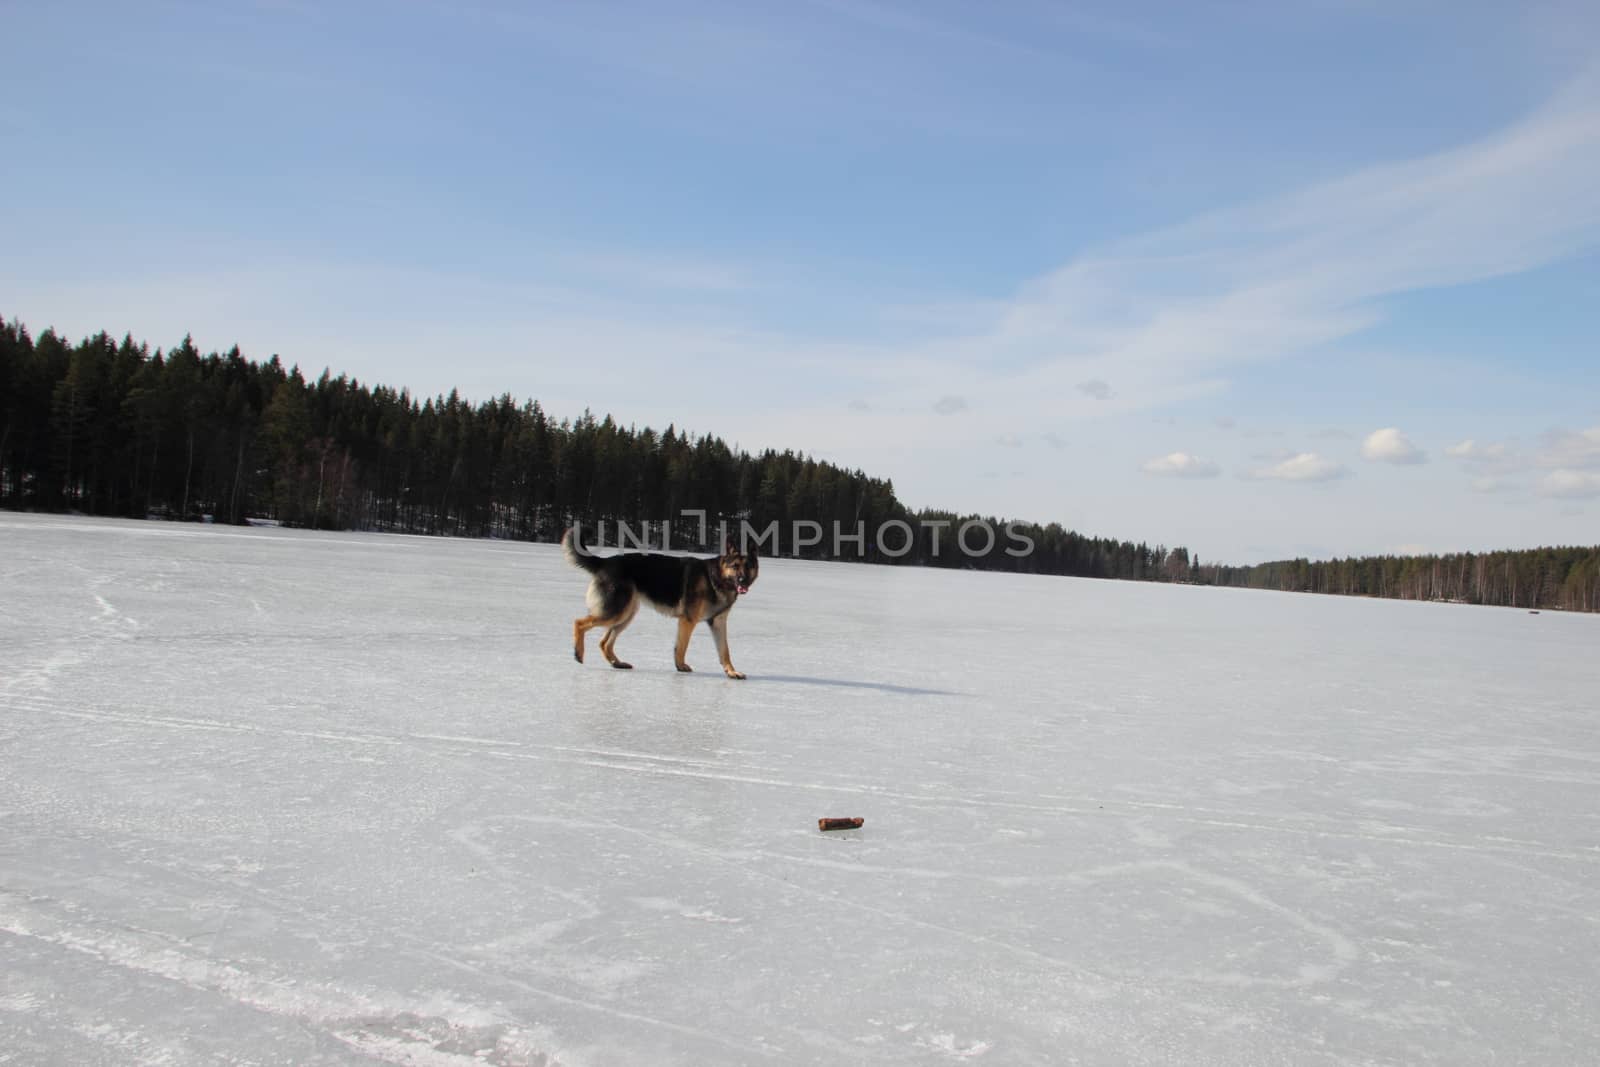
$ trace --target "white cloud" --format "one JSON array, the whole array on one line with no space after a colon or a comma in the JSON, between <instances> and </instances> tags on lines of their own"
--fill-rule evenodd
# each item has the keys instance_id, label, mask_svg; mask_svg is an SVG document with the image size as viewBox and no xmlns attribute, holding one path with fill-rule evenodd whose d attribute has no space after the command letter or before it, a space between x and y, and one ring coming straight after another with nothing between
<instances>
[{"instance_id":1,"label":"white cloud","mask_svg":"<svg viewBox=\"0 0 1600 1067\"><path fill-rule=\"evenodd\" d=\"M1600 469L1600 425L1578 432L1559 430L1547 436L1536 460L1540 467L1578 469Z\"/></svg>"},{"instance_id":2,"label":"white cloud","mask_svg":"<svg viewBox=\"0 0 1600 1067\"><path fill-rule=\"evenodd\" d=\"M942 415L949 415L967 410L968 406L966 399L958 395L945 395L933 404L933 410Z\"/></svg>"},{"instance_id":3,"label":"white cloud","mask_svg":"<svg viewBox=\"0 0 1600 1067\"><path fill-rule=\"evenodd\" d=\"M1541 495L1558 498L1583 499L1600 496L1600 473L1567 469L1557 469L1548 473L1541 479L1538 487Z\"/></svg>"},{"instance_id":4,"label":"white cloud","mask_svg":"<svg viewBox=\"0 0 1600 1067\"><path fill-rule=\"evenodd\" d=\"M1214 478L1220 473L1220 469L1216 463L1182 452L1175 452L1145 462L1141 468L1145 473L1157 475L1185 478Z\"/></svg>"},{"instance_id":5,"label":"white cloud","mask_svg":"<svg viewBox=\"0 0 1600 1067\"><path fill-rule=\"evenodd\" d=\"M1349 473L1343 465L1314 453L1300 453L1280 462L1251 471L1251 477L1258 479L1306 482L1326 482L1344 477Z\"/></svg>"},{"instance_id":6,"label":"white cloud","mask_svg":"<svg viewBox=\"0 0 1600 1067\"><path fill-rule=\"evenodd\" d=\"M1446 454L1462 462L1472 464L1496 464L1504 462L1509 456L1508 446L1503 443L1480 444L1473 439L1466 439L1446 449Z\"/></svg>"},{"instance_id":7,"label":"white cloud","mask_svg":"<svg viewBox=\"0 0 1600 1067\"><path fill-rule=\"evenodd\" d=\"M1426 453L1413 444L1400 429L1390 427L1374 431L1363 442L1361 453L1365 459L1400 465L1412 465L1426 462Z\"/></svg>"},{"instance_id":8,"label":"white cloud","mask_svg":"<svg viewBox=\"0 0 1600 1067\"><path fill-rule=\"evenodd\" d=\"M1447 448L1445 453L1458 462L1462 468L1473 474L1468 486L1472 492L1483 494L1505 492L1519 487L1520 478L1512 478L1526 470L1528 462L1507 442L1484 443L1469 438Z\"/></svg>"},{"instance_id":9,"label":"white cloud","mask_svg":"<svg viewBox=\"0 0 1600 1067\"><path fill-rule=\"evenodd\" d=\"M1492 475L1475 477L1470 483L1471 491L1478 493L1494 493L1503 491L1511 487L1504 478Z\"/></svg>"},{"instance_id":10,"label":"white cloud","mask_svg":"<svg viewBox=\"0 0 1600 1067\"><path fill-rule=\"evenodd\" d=\"M1078 391L1097 400L1107 400L1112 396L1109 383L1101 379L1091 379L1077 384Z\"/></svg>"},{"instance_id":11,"label":"white cloud","mask_svg":"<svg viewBox=\"0 0 1600 1067\"><path fill-rule=\"evenodd\" d=\"M1445 452L1476 475L1469 485L1472 491L1480 493L1500 492L1517 487L1509 476L1523 475L1532 467L1547 472L1531 485L1542 497L1582 499L1600 495L1600 425L1580 431L1557 429L1544 436L1539 449L1531 455L1524 455L1507 442L1482 443L1469 438L1449 447Z\"/></svg>"},{"instance_id":12,"label":"white cloud","mask_svg":"<svg viewBox=\"0 0 1600 1067\"><path fill-rule=\"evenodd\" d=\"M715 293L734 293L753 288L753 281L747 271L735 266L680 253L655 255L626 250L594 251L577 252L555 259L563 277L586 276L608 287L695 291Z\"/></svg>"}]
</instances>

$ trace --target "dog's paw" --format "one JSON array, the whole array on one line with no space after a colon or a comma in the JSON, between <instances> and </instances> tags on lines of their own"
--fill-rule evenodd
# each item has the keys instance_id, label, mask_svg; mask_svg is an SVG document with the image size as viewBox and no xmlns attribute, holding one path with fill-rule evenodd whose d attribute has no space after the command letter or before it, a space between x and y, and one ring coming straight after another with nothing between
<instances>
[{"instance_id":1,"label":"dog's paw","mask_svg":"<svg viewBox=\"0 0 1600 1067\"><path fill-rule=\"evenodd\" d=\"M729 670L724 672L730 679L743 680L747 677L745 674L733 670Z\"/></svg>"},{"instance_id":2,"label":"dog's paw","mask_svg":"<svg viewBox=\"0 0 1600 1067\"><path fill-rule=\"evenodd\" d=\"M632 670L633 664L618 660L612 662L611 666L616 669L623 670Z\"/></svg>"},{"instance_id":3,"label":"dog's paw","mask_svg":"<svg viewBox=\"0 0 1600 1067\"><path fill-rule=\"evenodd\" d=\"M676 664L676 669L680 672L688 673L692 672L692 668L686 663Z\"/></svg>"}]
</instances>

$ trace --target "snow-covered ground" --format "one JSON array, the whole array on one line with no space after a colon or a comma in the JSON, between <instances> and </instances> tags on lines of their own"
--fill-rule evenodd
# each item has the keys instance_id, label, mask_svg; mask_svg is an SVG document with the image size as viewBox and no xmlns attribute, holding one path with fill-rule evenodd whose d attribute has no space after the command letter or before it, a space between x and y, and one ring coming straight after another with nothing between
<instances>
[{"instance_id":1,"label":"snow-covered ground","mask_svg":"<svg viewBox=\"0 0 1600 1067\"><path fill-rule=\"evenodd\" d=\"M834 1064L1380 1064L1594 1063L1600 1026L1600 619L1527 611L771 560L729 626L742 683L723 678L703 627L690 649L693 676L672 670L672 622L644 613L618 644L633 672L571 660L571 619L582 610L584 579L549 546L0 515L0 1063ZM820 816L864 816L861 831L820 834Z\"/></svg>"}]
</instances>

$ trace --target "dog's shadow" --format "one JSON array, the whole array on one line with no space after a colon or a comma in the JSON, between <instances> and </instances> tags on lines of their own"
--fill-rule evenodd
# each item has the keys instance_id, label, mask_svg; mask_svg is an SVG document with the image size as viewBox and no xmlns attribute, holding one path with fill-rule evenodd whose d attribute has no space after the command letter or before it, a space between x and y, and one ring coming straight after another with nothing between
<instances>
[{"instance_id":1,"label":"dog's shadow","mask_svg":"<svg viewBox=\"0 0 1600 1067\"><path fill-rule=\"evenodd\" d=\"M946 690L872 682L827 678L784 675L759 675L751 674L745 681L756 682L809 685L878 691L900 695L919 696L960 696L964 694Z\"/></svg>"}]
</instances>

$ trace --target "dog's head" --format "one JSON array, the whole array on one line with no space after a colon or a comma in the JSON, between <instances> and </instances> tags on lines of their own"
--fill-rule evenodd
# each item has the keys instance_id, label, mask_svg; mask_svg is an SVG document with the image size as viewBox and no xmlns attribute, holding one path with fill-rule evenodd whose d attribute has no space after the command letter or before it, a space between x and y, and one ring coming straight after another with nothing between
<instances>
[{"instance_id":1,"label":"dog's head","mask_svg":"<svg viewBox=\"0 0 1600 1067\"><path fill-rule=\"evenodd\" d=\"M758 576L759 566L758 556L753 548L748 552L742 552L734 540L730 537L725 544L724 551L718 562L719 572L724 584L733 586L740 595L747 593Z\"/></svg>"}]
</instances>

